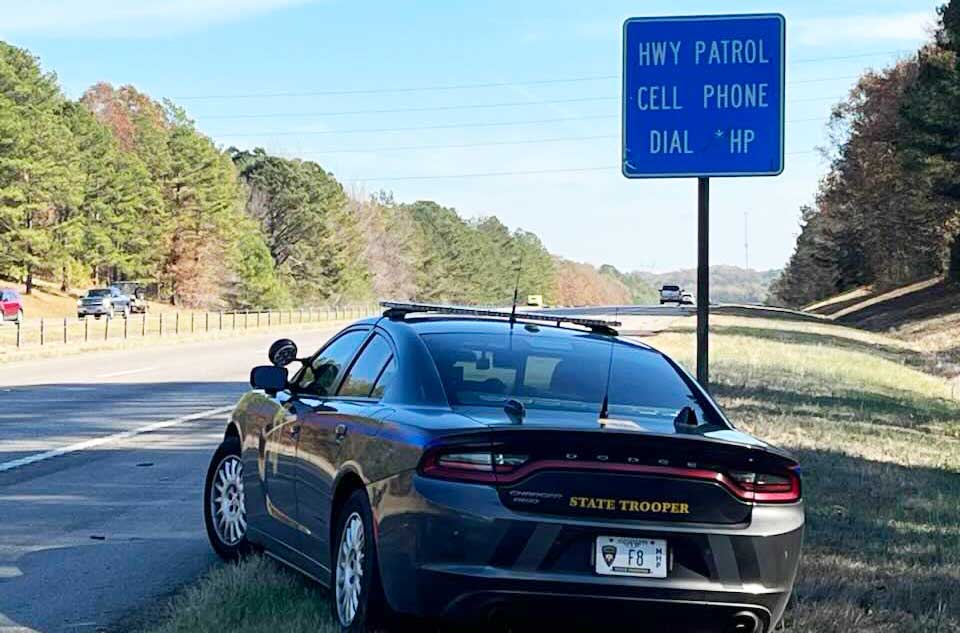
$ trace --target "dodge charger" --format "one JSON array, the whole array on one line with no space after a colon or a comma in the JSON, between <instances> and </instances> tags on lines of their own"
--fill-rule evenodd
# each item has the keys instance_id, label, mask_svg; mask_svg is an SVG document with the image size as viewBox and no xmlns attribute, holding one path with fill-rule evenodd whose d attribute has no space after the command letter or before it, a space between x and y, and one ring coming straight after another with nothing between
<instances>
[{"instance_id":1,"label":"dodge charger","mask_svg":"<svg viewBox=\"0 0 960 633\"><path fill-rule=\"evenodd\" d=\"M367 631L393 617L485 621L497 618L539 621L560 616L595 622L623 617L645 631L762 633L781 622L800 561L804 516L799 465L791 455L735 428L705 390L678 364L654 348L618 335L616 323L600 320L417 304L385 303L383 316L354 322L314 353L301 359L292 340L278 340L268 352L271 363L251 370L251 389L236 406L206 476L204 519L213 548L227 560L257 549L329 587L332 612L343 631Z\"/></svg>"}]
</instances>

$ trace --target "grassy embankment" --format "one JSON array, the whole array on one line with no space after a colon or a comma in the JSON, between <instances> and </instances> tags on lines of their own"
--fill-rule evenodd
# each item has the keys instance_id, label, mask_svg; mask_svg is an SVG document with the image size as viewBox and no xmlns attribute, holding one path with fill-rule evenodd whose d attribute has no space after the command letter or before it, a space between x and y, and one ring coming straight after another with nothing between
<instances>
[{"instance_id":1,"label":"grassy embankment","mask_svg":"<svg viewBox=\"0 0 960 633\"><path fill-rule=\"evenodd\" d=\"M888 632L893 633L940 633L960 631L960 404L946 379L923 372L917 349L905 341L833 325L728 317L714 318L713 361L714 392L733 420L761 437L796 452L804 465L808 526L805 553L795 595L786 620L787 630L808 633ZM332 631L323 592L267 560L255 559L238 566L220 567L173 601L168 619L156 632L218 631L282 633ZM687 322L647 340L689 365L692 359L692 322Z\"/></svg>"}]
</instances>

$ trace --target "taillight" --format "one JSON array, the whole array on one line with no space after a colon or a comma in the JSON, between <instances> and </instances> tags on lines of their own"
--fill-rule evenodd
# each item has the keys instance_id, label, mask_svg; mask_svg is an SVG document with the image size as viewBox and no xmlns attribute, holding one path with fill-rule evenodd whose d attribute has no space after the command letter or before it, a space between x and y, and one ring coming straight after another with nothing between
<instances>
[{"instance_id":1,"label":"taillight","mask_svg":"<svg viewBox=\"0 0 960 633\"><path fill-rule=\"evenodd\" d=\"M529 457L525 455L486 451L466 451L454 449L432 451L424 457L421 467L422 474L435 478L483 483L495 483L499 474L509 474L527 462Z\"/></svg>"},{"instance_id":2,"label":"taillight","mask_svg":"<svg viewBox=\"0 0 960 633\"><path fill-rule=\"evenodd\" d=\"M788 471L778 474L743 471L730 471L729 475L740 489L751 494L752 500L757 502L778 503L794 502L800 499L801 493L799 475L794 471Z\"/></svg>"}]
</instances>

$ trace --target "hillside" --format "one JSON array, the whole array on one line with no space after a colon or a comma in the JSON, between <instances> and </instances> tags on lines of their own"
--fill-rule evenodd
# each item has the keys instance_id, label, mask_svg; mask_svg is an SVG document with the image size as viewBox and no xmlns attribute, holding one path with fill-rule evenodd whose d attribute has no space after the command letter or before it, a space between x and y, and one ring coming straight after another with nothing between
<instances>
[{"instance_id":1,"label":"hillside","mask_svg":"<svg viewBox=\"0 0 960 633\"><path fill-rule=\"evenodd\" d=\"M766 302L770 285L779 274L777 270L758 271L729 265L710 266L711 301L721 303L736 303L759 304ZM655 288L659 288L663 284L677 284L692 292L696 290L697 269L686 269L661 273L654 273L639 271L634 274Z\"/></svg>"},{"instance_id":2,"label":"hillside","mask_svg":"<svg viewBox=\"0 0 960 633\"><path fill-rule=\"evenodd\" d=\"M893 64L864 72L841 101L833 106L828 143L821 150L831 159L809 204L800 207L801 229L791 256L771 291L778 303L791 307L817 303L842 291L854 290L854 295L831 303L858 304L857 287L889 288L939 276L960 282L960 186L960 153L956 152L960 128L960 63L960 0L941 3L937 19L916 54L901 53ZM869 327L884 328L894 326L880 314L871 313ZM894 303L890 308L896 313L902 312Z\"/></svg>"},{"instance_id":3,"label":"hillside","mask_svg":"<svg viewBox=\"0 0 960 633\"><path fill-rule=\"evenodd\" d=\"M603 301L625 303L638 296L634 287L599 273L593 265L559 265L535 233L504 225L495 215L469 219L438 201L397 202L388 191L365 198L352 196L330 171L316 162L272 155L260 148L221 148L171 100L144 93L130 85L93 84L76 101L65 95L53 73L28 51L0 41L0 115L3 133L2 155L11 168L0 170L0 245L0 283L24 289L27 317L71 315L74 308L70 294L34 292L33 283L81 290L98 283L127 279L150 280L163 303L182 309L260 309L369 302L377 298L412 299L438 303L490 304L508 302L518 284L520 297L539 293L549 304Z\"/></svg>"},{"instance_id":4,"label":"hillside","mask_svg":"<svg viewBox=\"0 0 960 633\"><path fill-rule=\"evenodd\" d=\"M932 370L951 377L960 377L960 285L935 278L887 290L878 290L867 285L807 306L804 310L825 316L839 324L876 332L882 332L911 344L929 356L929 363Z\"/></svg>"}]
</instances>

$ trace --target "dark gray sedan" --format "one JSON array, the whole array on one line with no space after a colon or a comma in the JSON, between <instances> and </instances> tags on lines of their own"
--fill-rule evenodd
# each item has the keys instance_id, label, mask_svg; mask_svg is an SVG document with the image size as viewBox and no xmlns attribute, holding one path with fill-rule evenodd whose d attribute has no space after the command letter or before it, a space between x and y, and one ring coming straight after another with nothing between
<instances>
[{"instance_id":1,"label":"dark gray sedan","mask_svg":"<svg viewBox=\"0 0 960 633\"><path fill-rule=\"evenodd\" d=\"M626 619L643 631L769 632L781 619L797 572L804 524L798 463L786 453L735 429L700 386L670 358L647 346L619 338L609 322L404 304L386 304L386 315L353 323L310 357L299 359L291 341L277 341L269 352L273 365L253 368L253 388L237 405L207 475L204 515L213 548L228 560L256 547L331 588L332 605L343 631L364 631L391 616L524 619L535 623L573 617L591 627L608 619ZM302 366L289 378L286 366L297 359Z\"/></svg>"}]
</instances>

